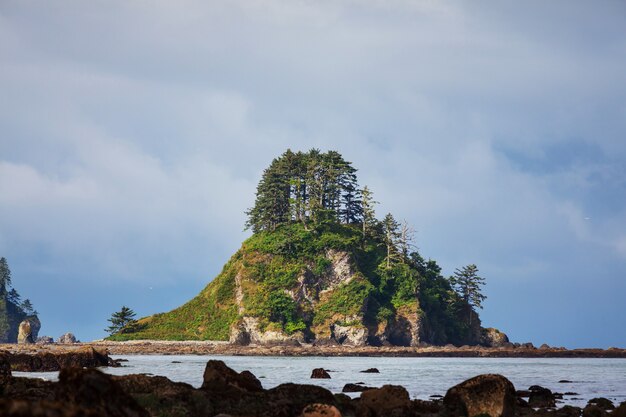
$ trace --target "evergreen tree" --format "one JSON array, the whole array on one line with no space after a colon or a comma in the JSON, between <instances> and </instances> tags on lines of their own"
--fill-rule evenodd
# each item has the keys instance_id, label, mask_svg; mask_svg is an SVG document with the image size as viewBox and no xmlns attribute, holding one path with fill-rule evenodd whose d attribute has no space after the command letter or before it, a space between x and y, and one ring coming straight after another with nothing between
<instances>
[{"instance_id":1,"label":"evergreen tree","mask_svg":"<svg viewBox=\"0 0 626 417\"><path fill-rule=\"evenodd\" d=\"M375 215L375 211L374 206L379 203L373 200L373 194L366 185L361 191L362 219L362 232L364 241L369 236L371 236L374 229L377 221Z\"/></svg>"},{"instance_id":2,"label":"evergreen tree","mask_svg":"<svg viewBox=\"0 0 626 417\"><path fill-rule=\"evenodd\" d=\"M15 305L18 306L21 304L21 297L14 287L13 289L12 287L11 291L9 291L8 296L8 300Z\"/></svg>"},{"instance_id":3,"label":"evergreen tree","mask_svg":"<svg viewBox=\"0 0 626 417\"><path fill-rule=\"evenodd\" d=\"M128 326L134 323L135 313L133 310L125 306L122 306L121 310L112 314L111 318L107 320L112 324L105 330L111 335L119 332Z\"/></svg>"},{"instance_id":4,"label":"evergreen tree","mask_svg":"<svg viewBox=\"0 0 626 417\"><path fill-rule=\"evenodd\" d=\"M398 242L400 235L399 228L399 224L390 212L385 217L382 222L383 232L383 240L387 251L387 255L385 260L387 268L390 268L392 261L396 261L399 259Z\"/></svg>"},{"instance_id":5,"label":"evergreen tree","mask_svg":"<svg viewBox=\"0 0 626 417\"><path fill-rule=\"evenodd\" d=\"M0 294L6 294L7 290L11 285L11 272L8 265L6 258L2 257L0 260Z\"/></svg>"},{"instance_id":6,"label":"evergreen tree","mask_svg":"<svg viewBox=\"0 0 626 417\"><path fill-rule=\"evenodd\" d=\"M34 315L34 311L33 306L30 300L29 299L25 299L21 304L20 307L24 312L25 314L29 316Z\"/></svg>"},{"instance_id":7,"label":"evergreen tree","mask_svg":"<svg viewBox=\"0 0 626 417\"><path fill-rule=\"evenodd\" d=\"M451 284L456 291L466 307L468 318L468 322L471 326L471 321L473 308L478 308L482 309L482 303L486 298L486 296L482 294L481 289L485 282L483 277L478 276L478 269L476 265L471 264L460 269L456 268L454 275L450 279Z\"/></svg>"}]
</instances>

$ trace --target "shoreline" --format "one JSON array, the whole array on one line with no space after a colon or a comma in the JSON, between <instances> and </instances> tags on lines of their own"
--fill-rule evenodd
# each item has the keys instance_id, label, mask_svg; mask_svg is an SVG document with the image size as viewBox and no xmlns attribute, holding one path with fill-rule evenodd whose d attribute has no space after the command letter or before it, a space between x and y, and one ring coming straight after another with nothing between
<instances>
[{"instance_id":1,"label":"shoreline","mask_svg":"<svg viewBox=\"0 0 626 417\"><path fill-rule=\"evenodd\" d=\"M239 356L277 356L294 357L317 356L340 357L457 357L480 358L626 358L626 349L615 348L603 349L593 348L575 349L516 347L490 348L475 346L452 347L448 346L410 347L387 346L379 347L367 346L323 345L303 344L299 346L285 345L252 345L242 346L219 341L164 341L143 340L118 342L103 341L69 344L28 344L24 345L10 344L0 344L0 350L16 353L59 352L88 347L107 350L110 355L216 355Z\"/></svg>"}]
</instances>

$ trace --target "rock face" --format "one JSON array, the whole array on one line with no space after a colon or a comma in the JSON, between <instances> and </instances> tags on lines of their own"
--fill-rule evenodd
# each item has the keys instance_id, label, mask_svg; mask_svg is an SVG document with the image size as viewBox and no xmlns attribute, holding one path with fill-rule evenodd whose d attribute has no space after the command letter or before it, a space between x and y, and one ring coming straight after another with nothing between
<instances>
[{"instance_id":1,"label":"rock face","mask_svg":"<svg viewBox=\"0 0 626 417\"><path fill-rule=\"evenodd\" d=\"M58 338L57 343L62 344L72 344L77 343L77 339L76 338L73 334L68 332L64 334Z\"/></svg>"},{"instance_id":2,"label":"rock face","mask_svg":"<svg viewBox=\"0 0 626 417\"><path fill-rule=\"evenodd\" d=\"M501 347L506 346L509 342L507 335L494 328L481 328L480 344L487 347Z\"/></svg>"},{"instance_id":3,"label":"rock face","mask_svg":"<svg viewBox=\"0 0 626 417\"><path fill-rule=\"evenodd\" d=\"M118 364L109 357L107 350L98 350L91 347L80 347L82 348L58 352L41 351L34 354L20 353L7 354L6 358L10 363L13 370L23 372L43 372L58 371L62 369L70 367L91 368L103 366L118 366Z\"/></svg>"},{"instance_id":4,"label":"rock face","mask_svg":"<svg viewBox=\"0 0 626 417\"><path fill-rule=\"evenodd\" d=\"M34 343L34 339L32 333L31 324L29 320L25 320L20 323L18 332L17 343L20 344L30 344Z\"/></svg>"},{"instance_id":5,"label":"rock face","mask_svg":"<svg viewBox=\"0 0 626 417\"><path fill-rule=\"evenodd\" d=\"M485 374L472 378L453 387L448 390L443 400L445 416L474 416L486 414L492 417L513 417L516 402L515 389L512 383L503 376L495 374Z\"/></svg>"}]
</instances>

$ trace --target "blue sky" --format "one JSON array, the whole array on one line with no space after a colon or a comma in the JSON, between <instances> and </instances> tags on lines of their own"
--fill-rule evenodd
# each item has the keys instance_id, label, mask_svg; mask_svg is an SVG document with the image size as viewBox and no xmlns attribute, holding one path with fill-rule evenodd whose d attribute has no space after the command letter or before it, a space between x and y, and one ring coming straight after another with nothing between
<instances>
[{"instance_id":1,"label":"blue sky","mask_svg":"<svg viewBox=\"0 0 626 417\"><path fill-rule=\"evenodd\" d=\"M312 147L338 150L359 169L360 182L375 191L380 216L389 211L413 224L421 253L438 261L447 275L460 266L476 262L487 282L483 324L503 329L515 341L571 347L626 346L626 322L623 311L626 278L626 3L618 1L489 2L411 1L208 1L174 2L2 1L0 8L0 255L8 258L16 288L36 306L43 322L42 333L56 337L69 330L85 341L105 336L106 319L124 303L143 316L174 308L192 297L212 279L246 236L244 210L253 204L255 186L265 166L285 149L306 150Z\"/></svg>"}]
</instances>

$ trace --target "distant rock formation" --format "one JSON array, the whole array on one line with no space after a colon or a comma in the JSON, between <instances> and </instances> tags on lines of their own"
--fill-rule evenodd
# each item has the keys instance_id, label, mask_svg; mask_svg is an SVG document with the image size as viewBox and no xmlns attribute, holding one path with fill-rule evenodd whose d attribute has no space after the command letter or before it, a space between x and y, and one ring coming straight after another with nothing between
<instances>
[{"instance_id":1,"label":"distant rock formation","mask_svg":"<svg viewBox=\"0 0 626 417\"><path fill-rule=\"evenodd\" d=\"M58 338L57 343L62 344L72 344L77 343L77 339L76 338L73 334L68 332L64 334Z\"/></svg>"}]
</instances>

